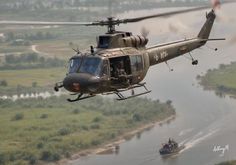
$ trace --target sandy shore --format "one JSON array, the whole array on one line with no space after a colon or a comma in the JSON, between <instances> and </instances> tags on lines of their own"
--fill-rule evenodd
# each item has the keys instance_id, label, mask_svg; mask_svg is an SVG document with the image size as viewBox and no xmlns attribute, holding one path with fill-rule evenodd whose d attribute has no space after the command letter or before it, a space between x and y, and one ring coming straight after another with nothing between
<instances>
[{"instance_id":1,"label":"sandy shore","mask_svg":"<svg viewBox=\"0 0 236 165\"><path fill-rule=\"evenodd\" d=\"M97 154L110 154L115 153L118 149L119 151L119 145L127 140L128 140L140 133L145 132L143 131L149 130L158 124L161 125L167 123L168 123L176 117L176 115L173 115L161 121L156 122L152 122L144 125L132 131L127 132L121 135L112 141L104 144L101 146L94 148L84 150L74 154L68 159L63 159L58 162L54 163L48 163L54 165L56 165L54 164L61 165L70 164L70 162L86 156Z\"/></svg>"}]
</instances>

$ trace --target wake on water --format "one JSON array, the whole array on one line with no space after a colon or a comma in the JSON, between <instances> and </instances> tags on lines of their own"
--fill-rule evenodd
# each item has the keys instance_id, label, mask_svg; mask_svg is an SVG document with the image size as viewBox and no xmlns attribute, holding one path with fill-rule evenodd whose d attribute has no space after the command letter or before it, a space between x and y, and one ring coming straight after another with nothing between
<instances>
[{"instance_id":1,"label":"wake on water","mask_svg":"<svg viewBox=\"0 0 236 165\"><path fill-rule=\"evenodd\" d=\"M184 145L185 147L184 149L179 152L180 153L181 153L191 148L205 140L213 135L220 130L218 129L213 129L215 130L210 130L210 132L204 135L203 135L204 133L202 131L195 135L192 139L188 140L187 139L181 142L180 145Z\"/></svg>"},{"instance_id":2,"label":"wake on water","mask_svg":"<svg viewBox=\"0 0 236 165\"><path fill-rule=\"evenodd\" d=\"M215 129L210 129L208 133L204 134L204 132L202 131L199 132L191 138L188 138L184 140L179 143L180 146L183 145L186 147L177 154L172 156L176 156L181 153L195 146L208 138L212 136L220 130L219 128L213 128ZM142 164L156 160L158 157L157 155L159 154L156 150L155 153L151 153L142 158L143 161L140 163ZM193 130L193 128L189 129L188 129L181 131L179 135L187 134Z\"/></svg>"}]
</instances>

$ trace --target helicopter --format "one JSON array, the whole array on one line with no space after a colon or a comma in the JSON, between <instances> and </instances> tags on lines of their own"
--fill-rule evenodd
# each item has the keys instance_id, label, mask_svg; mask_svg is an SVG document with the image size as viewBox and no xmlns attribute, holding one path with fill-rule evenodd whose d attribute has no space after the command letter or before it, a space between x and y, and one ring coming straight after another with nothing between
<instances>
[{"instance_id":1,"label":"helicopter","mask_svg":"<svg viewBox=\"0 0 236 165\"><path fill-rule=\"evenodd\" d=\"M204 45L209 41L213 41L226 40L223 38L209 38L210 33L216 16L215 11L219 1L215 1L213 7L209 13L206 13L206 20L200 31L196 37L147 47L148 39L146 36L138 35L134 35L130 32L116 30L116 26L122 24L133 23L153 18L162 17L166 17L178 14L190 12L210 8L206 6L175 11L141 17L124 19L116 19L113 17L109 17L105 20L93 22L36 22L0 21L0 24L21 25L62 25L103 26L107 26L107 33L97 36L97 47L90 46L90 50L84 53L77 50L75 55L69 59L69 63L68 72L64 80L55 84L54 90L58 92L60 88L64 88L68 91L73 93L70 95L77 95L76 99L66 99L70 102L74 102L93 97L99 94L106 95L114 94L117 95L117 100L124 100L146 94L152 92L146 86L146 82L143 81L150 67L157 64L165 62L168 65L167 61L189 52L191 59L192 65L197 65L198 61L191 56L190 52L195 49L199 48ZM129 96L125 96L125 94L130 92Z\"/></svg>"}]
</instances>

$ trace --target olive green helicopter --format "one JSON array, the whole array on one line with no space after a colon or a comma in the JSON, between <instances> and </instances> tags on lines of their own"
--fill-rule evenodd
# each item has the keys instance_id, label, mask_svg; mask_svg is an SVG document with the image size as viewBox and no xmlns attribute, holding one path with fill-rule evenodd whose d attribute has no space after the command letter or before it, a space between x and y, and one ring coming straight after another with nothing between
<instances>
[{"instance_id":1,"label":"olive green helicopter","mask_svg":"<svg viewBox=\"0 0 236 165\"><path fill-rule=\"evenodd\" d=\"M148 40L147 36L138 35L134 35L130 32L118 31L115 28L117 25L142 21L148 19L159 17L167 17L172 15L190 12L209 8L208 6L186 9L141 17L124 19L116 19L112 17L107 18L107 20L92 22L34 22L0 21L0 24L21 25L66 25L103 26L107 26L108 30L105 34L97 37L97 46L95 47L91 46L89 51L83 53L76 49L76 55L70 58L68 72L64 80L55 84L54 90L58 92L60 88L64 88L68 91L73 93L70 95L77 95L76 99L68 99L68 101L73 102L93 97L99 94L107 95L114 94L118 95L117 100L123 100L152 92L146 87L146 83L142 81L145 77L149 68L154 65L164 62L168 65L167 61L174 58L187 53L204 45L209 41L224 40L224 38L209 39L209 36L216 16L215 11L216 5L218 5L218 1L216 1L212 10L206 14L206 21L199 33L195 38L185 39L177 41L155 45L150 47L146 47ZM190 54L192 65L198 65L198 60L194 59Z\"/></svg>"}]
</instances>

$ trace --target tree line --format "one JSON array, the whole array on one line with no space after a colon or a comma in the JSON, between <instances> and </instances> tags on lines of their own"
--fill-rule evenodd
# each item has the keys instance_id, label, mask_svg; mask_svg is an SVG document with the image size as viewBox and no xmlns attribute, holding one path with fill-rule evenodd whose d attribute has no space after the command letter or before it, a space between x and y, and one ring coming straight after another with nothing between
<instances>
[{"instance_id":1,"label":"tree line","mask_svg":"<svg viewBox=\"0 0 236 165\"><path fill-rule=\"evenodd\" d=\"M46 58L42 56L40 56L36 53L25 53L27 54L15 55L7 55L5 58L5 63L3 63L0 67L1 70L6 70L13 69L11 70L20 69L28 69L45 68L62 67L65 63L65 61L60 59L56 57L52 57Z\"/></svg>"},{"instance_id":2,"label":"tree line","mask_svg":"<svg viewBox=\"0 0 236 165\"><path fill-rule=\"evenodd\" d=\"M32 40L30 41L37 40L44 40L53 39L57 38L57 35L55 35L49 32L45 32L39 31L36 33L24 33L26 34L19 33L17 34L13 32L9 32L5 34L6 38L6 40L7 42L12 41L17 39Z\"/></svg>"}]
</instances>

